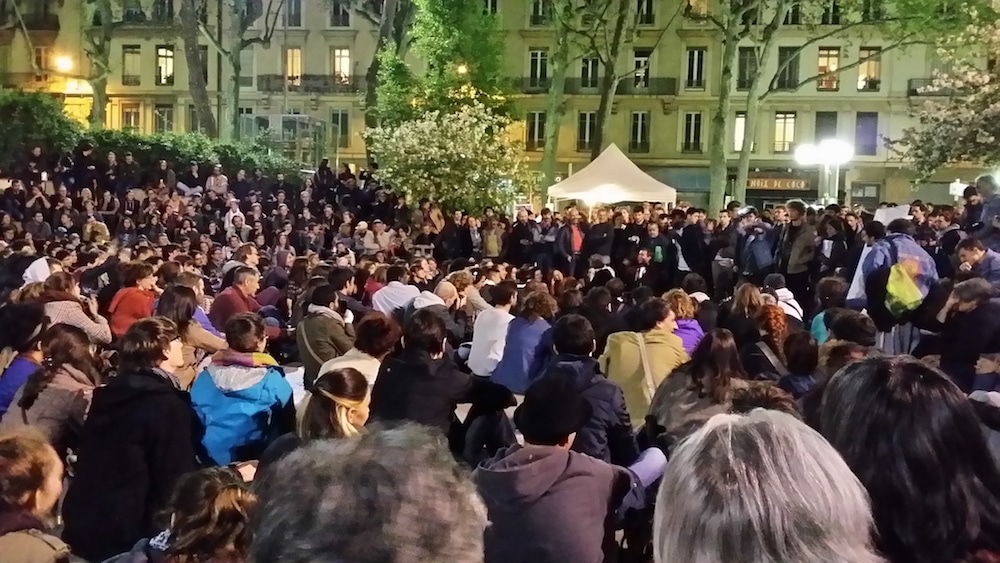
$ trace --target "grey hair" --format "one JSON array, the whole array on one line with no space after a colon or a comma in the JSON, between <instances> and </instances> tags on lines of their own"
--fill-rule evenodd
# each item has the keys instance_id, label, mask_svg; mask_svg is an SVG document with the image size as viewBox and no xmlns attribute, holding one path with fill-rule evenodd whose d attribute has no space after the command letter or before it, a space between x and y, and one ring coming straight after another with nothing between
<instances>
[{"instance_id":1,"label":"grey hair","mask_svg":"<svg viewBox=\"0 0 1000 563\"><path fill-rule=\"evenodd\" d=\"M955 285L952 291L955 298L964 303L980 303L989 299L993 296L994 292L993 286L989 282L982 278L971 278Z\"/></svg>"},{"instance_id":2,"label":"grey hair","mask_svg":"<svg viewBox=\"0 0 1000 563\"><path fill-rule=\"evenodd\" d=\"M978 177L976 180L976 185L981 194L985 196L989 196L995 194L998 190L998 186L996 178L991 175L987 174Z\"/></svg>"},{"instance_id":3,"label":"grey hair","mask_svg":"<svg viewBox=\"0 0 1000 563\"><path fill-rule=\"evenodd\" d=\"M369 432L355 439L314 441L290 454L268 470L254 485L260 501L251 521L252 540L249 557L250 563L419 563L437 561L460 563L482 563L484 556L483 535L486 525L486 510L466 470L461 469L448 450L441 437L420 426L406 425L394 429Z\"/></svg>"},{"instance_id":4,"label":"grey hair","mask_svg":"<svg viewBox=\"0 0 1000 563\"><path fill-rule=\"evenodd\" d=\"M704 426L680 444L669 463L657 497L654 522L654 554L656 563L717 563L721 561L749 561L765 563L872 563L884 561L871 547L872 517L868 494L840 456L820 434L788 414L758 408L747 415L722 414L712 417Z\"/></svg>"}]
</instances>

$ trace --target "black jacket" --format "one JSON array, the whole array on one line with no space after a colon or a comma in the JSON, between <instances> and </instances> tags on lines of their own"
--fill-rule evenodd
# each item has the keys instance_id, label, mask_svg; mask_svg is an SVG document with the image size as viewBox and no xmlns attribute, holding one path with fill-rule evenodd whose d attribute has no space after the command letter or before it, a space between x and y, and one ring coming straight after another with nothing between
<instances>
[{"instance_id":1,"label":"black jacket","mask_svg":"<svg viewBox=\"0 0 1000 563\"><path fill-rule=\"evenodd\" d=\"M575 389L589 402L594 412L586 425L577 433L571 449L610 463L626 467L635 462L639 453L632 429L631 421L625 405L623 393L618 385L610 381L600 372L597 361L590 357L573 355L556 355L541 377L562 377L570 381Z\"/></svg>"},{"instance_id":2,"label":"black jacket","mask_svg":"<svg viewBox=\"0 0 1000 563\"><path fill-rule=\"evenodd\" d=\"M679 240L682 255L691 272L697 273L703 275L710 275L710 267L712 256L709 255L709 248L703 228L697 224L692 224L684 227L680 233Z\"/></svg>"},{"instance_id":3,"label":"black jacket","mask_svg":"<svg viewBox=\"0 0 1000 563\"><path fill-rule=\"evenodd\" d=\"M614 225L610 222L592 224L590 228L587 232L584 240L583 253L586 259L593 255L610 256L612 253L614 241Z\"/></svg>"},{"instance_id":4,"label":"black jacket","mask_svg":"<svg viewBox=\"0 0 1000 563\"><path fill-rule=\"evenodd\" d=\"M514 405L514 398L510 391L501 385L461 372L448 356L435 360L424 352L406 349L387 358L383 363L372 391L371 404L371 417L382 422L400 422L407 421L436 428L447 435L457 420L455 409L458 404L470 403L486 410L500 410Z\"/></svg>"},{"instance_id":5,"label":"black jacket","mask_svg":"<svg viewBox=\"0 0 1000 563\"><path fill-rule=\"evenodd\" d=\"M63 539L71 545L74 553L88 560L102 560L128 550L139 540L162 531L162 526L154 524L154 516L164 508L178 479L184 474L198 468L198 452L203 430L191 406L189 394L178 389L164 376L151 370L118 375L106 386L95 390L88 417L83 427L78 460L75 466L75 476L68 490L63 506L64 528Z\"/></svg>"}]
</instances>

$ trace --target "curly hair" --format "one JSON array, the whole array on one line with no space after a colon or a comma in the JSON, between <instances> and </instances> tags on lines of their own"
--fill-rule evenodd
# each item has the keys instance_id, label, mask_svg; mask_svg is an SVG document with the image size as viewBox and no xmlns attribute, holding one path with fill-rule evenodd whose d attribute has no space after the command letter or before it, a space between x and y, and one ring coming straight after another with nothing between
<instances>
[{"instance_id":1,"label":"curly hair","mask_svg":"<svg viewBox=\"0 0 1000 563\"><path fill-rule=\"evenodd\" d=\"M665 301L666 301L678 320L691 319L695 318L697 311L697 305L694 299L686 292L682 289L672 289L662 296Z\"/></svg>"},{"instance_id":2,"label":"curly hair","mask_svg":"<svg viewBox=\"0 0 1000 563\"><path fill-rule=\"evenodd\" d=\"M170 544L166 552L167 560L173 563L199 563L205 561L235 562L245 560L249 549L250 537L248 526L250 514L256 505L256 496L239 475L229 467L213 467L185 474L175 486L170 502L161 517L169 522Z\"/></svg>"},{"instance_id":3,"label":"curly hair","mask_svg":"<svg viewBox=\"0 0 1000 563\"><path fill-rule=\"evenodd\" d=\"M783 310L778 305L764 305L758 314L758 317L763 334L762 339L783 362L786 360L784 352L784 342L788 335L789 331L786 316Z\"/></svg>"}]
</instances>

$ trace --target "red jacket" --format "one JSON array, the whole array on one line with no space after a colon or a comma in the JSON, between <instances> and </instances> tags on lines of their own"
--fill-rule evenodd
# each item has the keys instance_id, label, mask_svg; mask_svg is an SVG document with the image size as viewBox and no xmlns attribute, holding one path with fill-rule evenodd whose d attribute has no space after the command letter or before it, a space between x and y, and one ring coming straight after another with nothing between
<instances>
[{"instance_id":1,"label":"red jacket","mask_svg":"<svg viewBox=\"0 0 1000 563\"><path fill-rule=\"evenodd\" d=\"M217 295L210 308L208 315L214 327L221 332L224 332L226 322L235 315L248 312L255 313L260 310L261 306L254 297L243 294L236 286L230 286ZM270 338L276 338L281 336L280 328L268 326L265 334Z\"/></svg>"},{"instance_id":2,"label":"red jacket","mask_svg":"<svg viewBox=\"0 0 1000 563\"><path fill-rule=\"evenodd\" d=\"M152 316L154 303L157 297L154 292L141 289L137 287L121 288L115 295L109 307L109 324L113 335L118 338L124 335L130 326L140 320Z\"/></svg>"}]
</instances>

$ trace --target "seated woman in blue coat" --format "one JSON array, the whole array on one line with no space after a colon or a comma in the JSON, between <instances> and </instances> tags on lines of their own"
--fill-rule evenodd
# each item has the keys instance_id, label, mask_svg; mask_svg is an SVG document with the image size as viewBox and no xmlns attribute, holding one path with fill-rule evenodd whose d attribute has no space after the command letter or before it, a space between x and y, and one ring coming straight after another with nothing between
<instances>
[{"instance_id":1,"label":"seated woman in blue coat","mask_svg":"<svg viewBox=\"0 0 1000 563\"><path fill-rule=\"evenodd\" d=\"M228 348L215 354L210 363L195 380L190 392L193 407L205 427L203 445L213 463L220 465L257 459L266 447L279 436L294 430L295 420L292 389L286 380L282 369L271 356L263 352L266 347L265 325L261 317L253 312L232 316L224 327Z\"/></svg>"}]
</instances>

